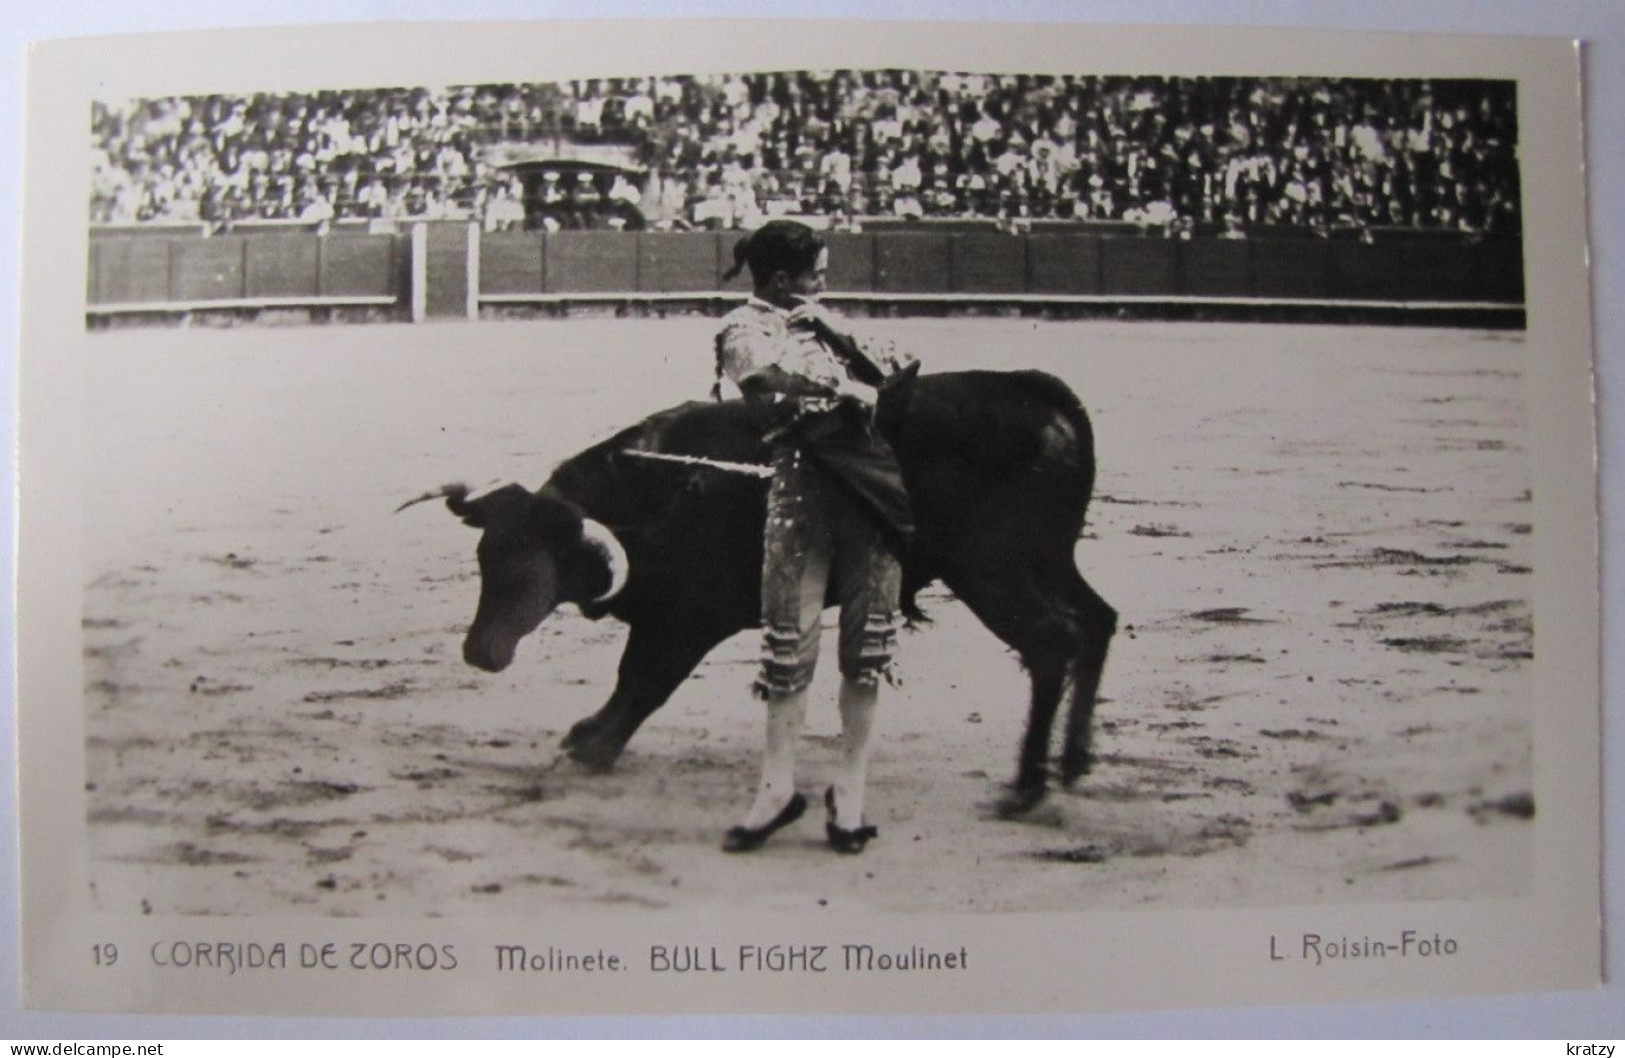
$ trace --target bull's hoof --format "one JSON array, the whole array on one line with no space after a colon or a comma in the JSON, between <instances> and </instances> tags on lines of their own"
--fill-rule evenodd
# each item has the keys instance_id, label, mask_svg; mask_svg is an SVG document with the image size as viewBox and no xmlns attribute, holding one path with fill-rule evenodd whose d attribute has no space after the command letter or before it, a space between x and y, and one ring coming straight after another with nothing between
<instances>
[{"instance_id":1,"label":"bull's hoof","mask_svg":"<svg viewBox=\"0 0 1625 1058\"><path fill-rule=\"evenodd\" d=\"M596 733L600 722L596 716L590 716L574 723L561 742L561 748L568 750L573 750L589 741Z\"/></svg>"},{"instance_id":2,"label":"bull's hoof","mask_svg":"<svg viewBox=\"0 0 1625 1058\"><path fill-rule=\"evenodd\" d=\"M1060 781L1063 787L1069 789L1090 772L1094 763L1092 755L1084 752L1075 756L1070 754L1064 755L1061 761L1060 774Z\"/></svg>"},{"instance_id":3,"label":"bull's hoof","mask_svg":"<svg viewBox=\"0 0 1625 1058\"><path fill-rule=\"evenodd\" d=\"M995 805L996 815L1001 819L1010 820L1023 818L1044 800L1047 792L1045 785L1016 785L1007 790Z\"/></svg>"},{"instance_id":4,"label":"bull's hoof","mask_svg":"<svg viewBox=\"0 0 1625 1058\"><path fill-rule=\"evenodd\" d=\"M775 818L764 825L756 828L737 826L730 828L725 835L723 850L730 853L741 853L754 851L762 847L772 834L796 821L804 814L807 804L805 797L797 791Z\"/></svg>"},{"instance_id":5,"label":"bull's hoof","mask_svg":"<svg viewBox=\"0 0 1625 1058\"><path fill-rule=\"evenodd\" d=\"M590 772L596 774L606 773L612 770L620 754L620 748L607 749L593 742L578 742L572 745L567 743L567 757Z\"/></svg>"}]
</instances>

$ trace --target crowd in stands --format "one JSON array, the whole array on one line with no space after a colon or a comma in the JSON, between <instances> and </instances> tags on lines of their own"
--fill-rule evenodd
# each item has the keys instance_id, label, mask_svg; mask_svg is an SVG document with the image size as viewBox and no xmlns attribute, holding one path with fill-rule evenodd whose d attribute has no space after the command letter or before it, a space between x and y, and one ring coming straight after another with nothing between
<instances>
[{"instance_id":1,"label":"crowd in stands","mask_svg":"<svg viewBox=\"0 0 1625 1058\"><path fill-rule=\"evenodd\" d=\"M92 222L193 221L217 225L250 219L326 223L351 219L472 218L491 228L584 223L589 199L625 204L609 216L659 228L748 227L773 214L815 214L861 225L863 217L1130 220L1176 232L1201 225L1237 231L1256 225L1517 232L1520 226L1515 93L1511 82L1260 78L1069 77L837 71L589 80L576 82L152 99L95 105ZM503 163L525 144L619 149L640 171L610 183L565 175L526 189Z\"/></svg>"}]
</instances>

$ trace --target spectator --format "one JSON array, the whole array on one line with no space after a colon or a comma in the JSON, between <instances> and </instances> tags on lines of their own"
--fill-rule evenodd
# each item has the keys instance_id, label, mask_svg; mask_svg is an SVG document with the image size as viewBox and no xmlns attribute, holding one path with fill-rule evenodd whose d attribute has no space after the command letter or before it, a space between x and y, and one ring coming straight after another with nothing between
<instances>
[{"instance_id":1,"label":"spectator","mask_svg":"<svg viewBox=\"0 0 1625 1058\"><path fill-rule=\"evenodd\" d=\"M335 216L467 215L511 200L479 191L494 181L482 148L565 135L623 143L675 189L649 191L645 205L677 224L676 195L725 200L708 208L705 223L737 223L768 208L955 216L1138 218L1174 213L1184 227L1196 222L1381 225L1515 233L1519 226L1515 101L1510 83L1293 79L989 76L905 71L834 71L526 84L137 100L92 109L95 157L90 209L96 221L301 215L311 204L299 189L320 178Z\"/></svg>"},{"instance_id":2,"label":"spectator","mask_svg":"<svg viewBox=\"0 0 1625 1058\"><path fill-rule=\"evenodd\" d=\"M483 205L483 226L486 231L522 230L526 219L523 203L515 180L509 178L494 186Z\"/></svg>"}]
</instances>

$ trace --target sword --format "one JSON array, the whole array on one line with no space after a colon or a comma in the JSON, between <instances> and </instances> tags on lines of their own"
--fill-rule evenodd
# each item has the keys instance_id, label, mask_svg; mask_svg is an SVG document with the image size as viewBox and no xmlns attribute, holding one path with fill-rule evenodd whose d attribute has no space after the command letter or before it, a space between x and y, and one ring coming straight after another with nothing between
<instances>
[{"instance_id":1,"label":"sword","mask_svg":"<svg viewBox=\"0 0 1625 1058\"><path fill-rule=\"evenodd\" d=\"M636 450L623 450L621 454L647 460L707 468L725 472L742 474L763 479L771 479L775 473L773 467L761 464L729 462L705 457Z\"/></svg>"}]
</instances>

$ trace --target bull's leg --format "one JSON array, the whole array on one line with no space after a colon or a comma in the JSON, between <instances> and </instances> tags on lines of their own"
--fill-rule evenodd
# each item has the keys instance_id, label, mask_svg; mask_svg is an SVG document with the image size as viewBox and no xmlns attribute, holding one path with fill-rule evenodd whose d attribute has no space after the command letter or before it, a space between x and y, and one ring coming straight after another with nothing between
<instances>
[{"instance_id":1,"label":"bull's leg","mask_svg":"<svg viewBox=\"0 0 1625 1058\"><path fill-rule=\"evenodd\" d=\"M1014 785L998 803L998 813L1005 818L1013 818L1026 812L1041 802L1047 791L1049 745L1053 722L1063 690L1068 664L1064 657L1046 654L1040 657L1026 659L1032 681L1032 695L1027 728L1021 747L1017 775Z\"/></svg>"},{"instance_id":2,"label":"bull's leg","mask_svg":"<svg viewBox=\"0 0 1625 1058\"><path fill-rule=\"evenodd\" d=\"M1077 650L1076 622L1061 599L1056 597L1056 588L1036 570L1019 570L1007 581L984 576L970 579L948 578L949 586L992 632L1018 652L1031 675L1032 695L1026 733L1022 742L1015 784L999 804L999 814L1006 817L1018 816L1038 804L1046 794L1048 750L1053 723L1071 662Z\"/></svg>"},{"instance_id":3,"label":"bull's leg","mask_svg":"<svg viewBox=\"0 0 1625 1058\"><path fill-rule=\"evenodd\" d=\"M937 577L934 560L922 553L924 549L916 539L915 550L903 568L899 600L899 610L908 628L932 623L930 615L921 608L917 600L917 594Z\"/></svg>"},{"instance_id":4,"label":"bull's leg","mask_svg":"<svg viewBox=\"0 0 1625 1058\"><path fill-rule=\"evenodd\" d=\"M1074 665L1074 687L1065 732L1065 741L1061 761L1061 783L1069 787L1089 771L1093 763L1091 744L1094 707L1111 639L1115 633L1118 615L1081 577L1074 575L1073 596L1076 614L1081 630L1081 639Z\"/></svg>"},{"instance_id":5,"label":"bull's leg","mask_svg":"<svg viewBox=\"0 0 1625 1058\"><path fill-rule=\"evenodd\" d=\"M620 663L616 688L607 703L595 714L575 724L562 743L572 759L595 770L609 770L640 725L663 704L709 652L731 632L691 628L675 628L641 623L633 625Z\"/></svg>"}]
</instances>

